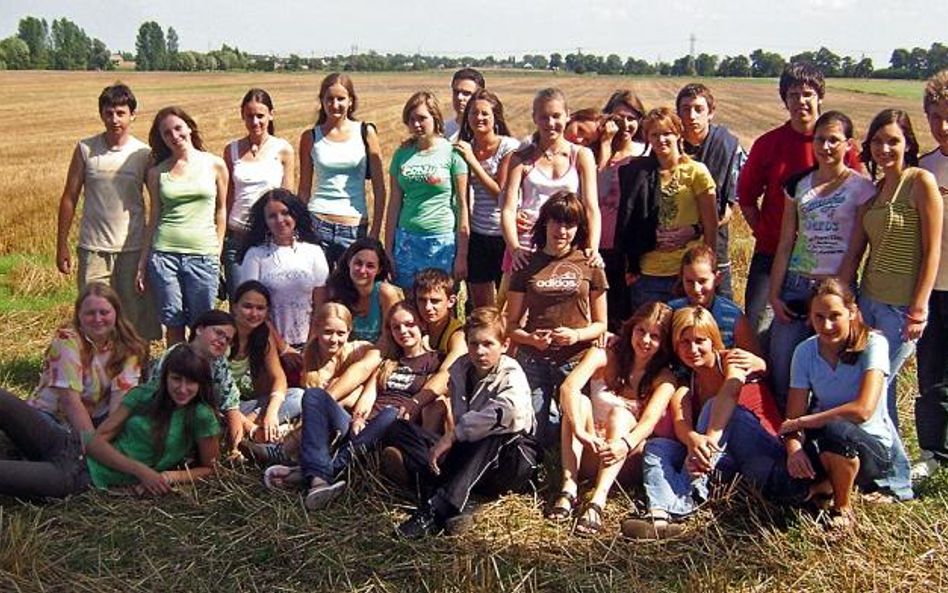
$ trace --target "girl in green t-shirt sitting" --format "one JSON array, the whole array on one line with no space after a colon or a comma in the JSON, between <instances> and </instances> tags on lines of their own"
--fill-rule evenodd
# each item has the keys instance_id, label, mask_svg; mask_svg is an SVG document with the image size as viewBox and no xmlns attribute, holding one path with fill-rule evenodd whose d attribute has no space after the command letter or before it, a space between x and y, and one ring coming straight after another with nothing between
<instances>
[{"instance_id":1,"label":"girl in green t-shirt sitting","mask_svg":"<svg viewBox=\"0 0 948 593\"><path fill-rule=\"evenodd\" d=\"M58 498L83 492L92 485L102 488L130 485L135 493L157 495L171 492L173 485L207 477L212 473L218 456L220 427L217 420L208 362L188 345L181 345L167 355L158 388L141 384L127 393L122 403L94 433L77 433L60 430L49 415L28 405L13 394L0 389L0 429L15 443L25 460L0 460L0 495L28 498ZM197 448L196 465L174 470Z\"/></svg>"}]
</instances>

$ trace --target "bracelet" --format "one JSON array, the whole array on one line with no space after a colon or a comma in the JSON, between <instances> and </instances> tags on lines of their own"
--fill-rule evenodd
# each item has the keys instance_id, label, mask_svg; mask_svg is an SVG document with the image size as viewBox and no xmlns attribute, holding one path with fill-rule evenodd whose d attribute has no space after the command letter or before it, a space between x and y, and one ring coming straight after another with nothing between
<instances>
[{"instance_id":1,"label":"bracelet","mask_svg":"<svg viewBox=\"0 0 948 593\"><path fill-rule=\"evenodd\" d=\"M625 443L628 449L628 453L631 454L633 449L633 448L627 437L628 436L622 436L620 440Z\"/></svg>"},{"instance_id":2,"label":"bracelet","mask_svg":"<svg viewBox=\"0 0 948 593\"><path fill-rule=\"evenodd\" d=\"M780 435L779 438L780 441L786 443L788 440L795 439L802 443L804 439L804 434L802 429L796 431Z\"/></svg>"},{"instance_id":3,"label":"bracelet","mask_svg":"<svg viewBox=\"0 0 948 593\"><path fill-rule=\"evenodd\" d=\"M906 316L906 318L910 323L915 324L927 324L928 320L928 318L927 317L920 319L915 318L908 316Z\"/></svg>"}]
</instances>

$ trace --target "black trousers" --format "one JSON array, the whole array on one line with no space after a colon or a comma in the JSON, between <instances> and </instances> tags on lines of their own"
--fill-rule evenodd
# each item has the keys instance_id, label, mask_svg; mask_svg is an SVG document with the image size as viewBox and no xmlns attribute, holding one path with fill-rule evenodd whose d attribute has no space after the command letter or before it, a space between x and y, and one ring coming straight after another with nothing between
<instances>
[{"instance_id":1,"label":"black trousers","mask_svg":"<svg viewBox=\"0 0 948 593\"><path fill-rule=\"evenodd\" d=\"M441 519L457 514L464 506L473 490L490 498L509 491L519 492L529 488L542 456L540 448L532 436L520 434L491 435L475 442L456 442L439 464L440 475L435 475L430 469L428 462L429 450L441 437L417 425L400 419L389 428L383 440L384 445L397 447L403 454L407 472L416 481L421 502L429 505Z\"/></svg>"}]
</instances>

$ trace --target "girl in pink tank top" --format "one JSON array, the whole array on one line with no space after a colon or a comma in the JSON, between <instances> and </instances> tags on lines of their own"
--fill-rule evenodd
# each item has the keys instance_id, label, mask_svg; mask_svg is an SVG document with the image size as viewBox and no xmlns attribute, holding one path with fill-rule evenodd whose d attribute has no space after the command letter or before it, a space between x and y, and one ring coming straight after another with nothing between
<instances>
[{"instance_id":1,"label":"girl in pink tank top","mask_svg":"<svg viewBox=\"0 0 948 593\"><path fill-rule=\"evenodd\" d=\"M598 249L601 225L596 184L596 166L592 154L588 149L571 144L562 134L570 116L564 95L557 89L549 88L540 91L533 101L533 120L537 127L530 145L513 154L509 168L501 215L501 227L508 251L508 259L505 263L505 270L518 269L525 263L529 254L530 234L540 208L549 197L564 190L580 194L586 211L590 234L587 248L591 249L590 263L601 265Z\"/></svg>"},{"instance_id":2,"label":"girl in pink tank top","mask_svg":"<svg viewBox=\"0 0 948 593\"><path fill-rule=\"evenodd\" d=\"M674 438L674 430L669 404L676 389L676 380L670 369L672 309L665 304L654 302L641 306L623 326L620 340L614 349L591 348L562 384L561 393L563 444L561 451L563 478L561 491L552 502L549 515L555 519L568 519L577 496L579 475L595 473L595 485L585 509L576 524L576 530L582 533L596 533L602 528L602 515L611 486L622 473L635 475L646 439L652 436ZM591 393L588 398L580 392L588 380Z\"/></svg>"}]
</instances>

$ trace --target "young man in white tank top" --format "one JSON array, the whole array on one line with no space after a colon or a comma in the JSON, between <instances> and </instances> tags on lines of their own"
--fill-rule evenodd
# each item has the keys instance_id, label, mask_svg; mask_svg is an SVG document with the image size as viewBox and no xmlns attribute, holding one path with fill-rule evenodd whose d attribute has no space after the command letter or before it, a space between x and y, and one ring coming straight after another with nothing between
<instances>
[{"instance_id":1,"label":"young man in white tank top","mask_svg":"<svg viewBox=\"0 0 948 593\"><path fill-rule=\"evenodd\" d=\"M58 210L56 266L65 275L76 270L79 291L89 282L98 281L110 284L121 300L125 315L144 339L153 340L162 338L152 292L138 293L135 288L135 278L145 230L144 180L150 157L150 147L130 134L130 125L134 121L137 104L134 94L126 85L118 83L104 89L98 99L100 117L105 127L104 132L79 141L73 153ZM80 197L84 192L85 200L80 225L76 267L69 247L68 238Z\"/></svg>"}]
</instances>

